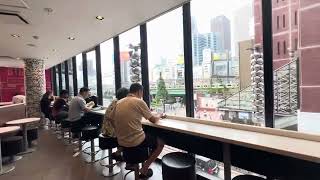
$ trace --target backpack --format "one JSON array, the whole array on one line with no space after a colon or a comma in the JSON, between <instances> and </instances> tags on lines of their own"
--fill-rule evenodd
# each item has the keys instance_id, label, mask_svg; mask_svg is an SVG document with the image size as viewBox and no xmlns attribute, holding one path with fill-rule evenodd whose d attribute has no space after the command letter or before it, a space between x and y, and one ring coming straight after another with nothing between
<instances>
[{"instance_id":1,"label":"backpack","mask_svg":"<svg viewBox=\"0 0 320 180\"><path fill-rule=\"evenodd\" d=\"M114 124L113 125L114 119L114 117L116 109L117 104L117 100L113 100L111 104L110 104L106 110L104 117L102 128L102 133L104 136L115 137Z\"/></svg>"}]
</instances>

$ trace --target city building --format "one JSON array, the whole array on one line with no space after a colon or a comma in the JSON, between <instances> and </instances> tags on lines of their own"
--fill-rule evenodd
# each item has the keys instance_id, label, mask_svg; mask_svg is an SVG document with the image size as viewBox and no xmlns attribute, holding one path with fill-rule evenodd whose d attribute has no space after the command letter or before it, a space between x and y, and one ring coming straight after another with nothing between
<instances>
[{"instance_id":1,"label":"city building","mask_svg":"<svg viewBox=\"0 0 320 180\"><path fill-rule=\"evenodd\" d=\"M211 20L211 32L215 33L216 34L221 37L222 50L227 50L231 51L231 28L230 21L226 16L222 15L216 17Z\"/></svg>"}]
</instances>

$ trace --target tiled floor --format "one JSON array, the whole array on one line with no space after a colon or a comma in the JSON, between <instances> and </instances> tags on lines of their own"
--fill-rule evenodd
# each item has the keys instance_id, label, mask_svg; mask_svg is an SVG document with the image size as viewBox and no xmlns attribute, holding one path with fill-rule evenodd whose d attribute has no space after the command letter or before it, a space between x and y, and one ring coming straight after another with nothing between
<instances>
[{"instance_id":1,"label":"tiled floor","mask_svg":"<svg viewBox=\"0 0 320 180\"><path fill-rule=\"evenodd\" d=\"M0 176L0 180L122 180L126 171L123 170L123 164L122 167L122 172L115 176L107 178L102 176L102 168L99 163L91 164L86 163L81 156L76 157L72 157L74 149L72 146L65 146L63 142L57 139L55 134L53 134L51 130L40 130L39 133L39 137L38 141L37 150L30 154L24 155L22 159L14 163L16 167L13 172ZM162 179L161 174L161 166L157 164L153 164L152 167L154 174L150 180L158 180ZM127 178L127 180L134 180L132 172Z\"/></svg>"}]
</instances>

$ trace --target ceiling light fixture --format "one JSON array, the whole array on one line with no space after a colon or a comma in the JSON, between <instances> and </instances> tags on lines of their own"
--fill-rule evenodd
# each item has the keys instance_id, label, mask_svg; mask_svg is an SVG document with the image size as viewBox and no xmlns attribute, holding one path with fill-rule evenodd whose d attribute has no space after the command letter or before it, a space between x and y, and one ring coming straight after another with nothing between
<instances>
[{"instance_id":1,"label":"ceiling light fixture","mask_svg":"<svg viewBox=\"0 0 320 180\"><path fill-rule=\"evenodd\" d=\"M27 46L32 47L37 47L35 46L37 45L33 44L29 43L31 44L27 44Z\"/></svg>"},{"instance_id":2,"label":"ceiling light fixture","mask_svg":"<svg viewBox=\"0 0 320 180\"><path fill-rule=\"evenodd\" d=\"M73 37L68 37L69 40L75 40L75 38Z\"/></svg>"},{"instance_id":3,"label":"ceiling light fixture","mask_svg":"<svg viewBox=\"0 0 320 180\"><path fill-rule=\"evenodd\" d=\"M19 38L21 36L17 34L11 34L11 36L15 38Z\"/></svg>"},{"instance_id":4,"label":"ceiling light fixture","mask_svg":"<svg viewBox=\"0 0 320 180\"><path fill-rule=\"evenodd\" d=\"M96 16L96 19L101 21L105 19L104 18L103 16Z\"/></svg>"}]
</instances>

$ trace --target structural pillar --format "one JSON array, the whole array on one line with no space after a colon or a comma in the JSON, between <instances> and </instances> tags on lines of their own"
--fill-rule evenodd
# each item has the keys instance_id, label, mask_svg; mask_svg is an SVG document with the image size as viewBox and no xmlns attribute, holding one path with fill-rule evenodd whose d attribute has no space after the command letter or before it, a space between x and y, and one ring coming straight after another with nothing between
<instances>
[{"instance_id":1,"label":"structural pillar","mask_svg":"<svg viewBox=\"0 0 320 180\"><path fill-rule=\"evenodd\" d=\"M40 106L40 101L42 96L45 92L45 74L44 61L39 59L26 59L24 60L25 64L25 76L26 106L26 113L27 117L41 117Z\"/></svg>"}]
</instances>

